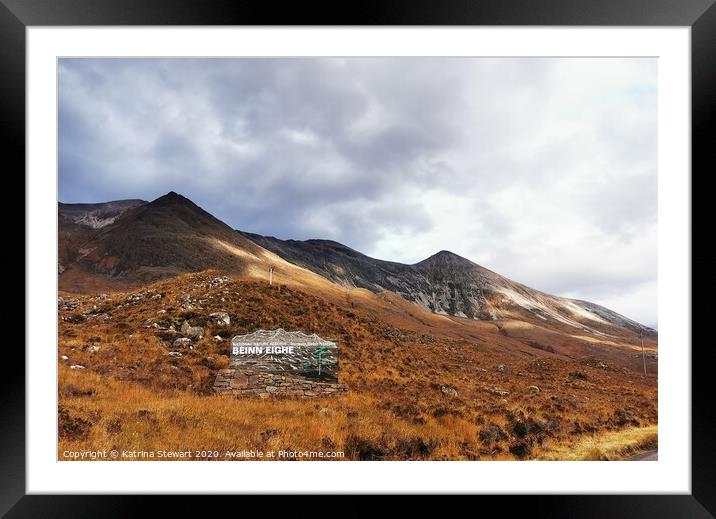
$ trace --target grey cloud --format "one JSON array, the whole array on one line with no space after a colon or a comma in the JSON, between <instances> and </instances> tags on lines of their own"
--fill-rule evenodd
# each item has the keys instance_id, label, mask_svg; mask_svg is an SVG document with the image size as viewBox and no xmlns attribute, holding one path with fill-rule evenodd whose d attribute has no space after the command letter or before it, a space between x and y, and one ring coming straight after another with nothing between
<instances>
[{"instance_id":1,"label":"grey cloud","mask_svg":"<svg viewBox=\"0 0 716 519\"><path fill-rule=\"evenodd\" d=\"M656 301L647 299L643 284L656 280L656 69L654 60L603 59L313 58L305 59L61 59L59 73L59 188L61 201L72 202L136 198L152 199L173 189L184 194L235 228L286 238L332 238L376 257L413 262L440 249L456 250L494 270L539 289L599 301L627 301L632 317L656 323Z\"/></svg>"}]
</instances>

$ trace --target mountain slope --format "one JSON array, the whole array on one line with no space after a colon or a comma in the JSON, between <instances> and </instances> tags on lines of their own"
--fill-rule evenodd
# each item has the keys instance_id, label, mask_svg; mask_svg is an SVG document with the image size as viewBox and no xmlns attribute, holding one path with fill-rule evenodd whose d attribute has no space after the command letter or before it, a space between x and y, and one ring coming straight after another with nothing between
<instances>
[{"instance_id":1,"label":"mountain slope","mask_svg":"<svg viewBox=\"0 0 716 519\"><path fill-rule=\"evenodd\" d=\"M68 266L79 258L83 245L95 235L96 230L111 224L124 213L128 210L147 203L142 200L121 200L104 203L84 204L66 204L59 202L58 207L58 229L59 235L58 258L58 271L61 275Z\"/></svg>"},{"instance_id":2,"label":"mountain slope","mask_svg":"<svg viewBox=\"0 0 716 519\"><path fill-rule=\"evenodd\" d=\"M612 311L592 303L552 296L513 281L448 251L442 251L414 265L377 260L336 242L324 240L284 240L236 231L183 196L171 192L149 203L137 199L103 204L60 204L59 209L59 284L61 289L80 292L103 290L110 283L130 287L187 272L196 272L212 268L255 278L266 278L270 266L278 282L311 289L333 299L351 296L371 306L416 320L424 320L417 314L430 312L438 316L463 317L487 322L513 319L573 334L577 330L604 336L638 333L642 329L655 336L652 331Z\"/></svg>"},{"instance_id":3,"label":"mountain slope","mask_svg":"<svg viewBox=\"0 0 716 519\"><path fill-rule=\"evenodd\" d=\"M188 199L173 191L153 201L126 208L110 223L97 227L77 209L70 217L63 213L65 207L60 207L59 230L59 248L60 252L59 279L59 290L82 293L131 288L186 272L198 272L211 268L255 278L267 278L269 266L274 268L274 275L284 282L336 297L342 296L340 287L321 276L288 262L244 237ZM95 204L88 211L110 211L102 204ZM110 207L114 202L105 204Z\"/></svg>"},{"instance_id":4,"label":"mountain slope","mask_svg":"<svg viewBox=\"0 0 716 519\"><path fill-rule=\"evenodd\" d=\"M238 235L228 226L181 195L171 192L153 201L127 208L109 222L96 226L83 215L73 220L65 217L60 219L60 239L78 226L78 221L85 222L86 233L84 242L77 252L71 267L93 274L107 275L111 278L151 280L184 272L199 271L209 266L234 271L240 270L243 265L241 258L221 248L221 242L250 254L259 252L262 248Z\"/></svg>"},{"instance_id":5,"label":"mountain slope","mask_svg":"<svg viewBox=\"0 0 716 519\"><path fill-rule=\"evenodd\" d=\"M512 318L529 318L553 322L575 328L609 332L611 327L625 328L637 334L641 328L649 333L653 331L617 313L593 303L552 296L508 279L449 251L442 251L414 265L408 265L371 258L339 243L323 240L286 240L239 232L244 236L289 261L320 274L343 286L365 288L375 292L390 291L434 313L485 320Z\"/></svg>"}]
</instances>

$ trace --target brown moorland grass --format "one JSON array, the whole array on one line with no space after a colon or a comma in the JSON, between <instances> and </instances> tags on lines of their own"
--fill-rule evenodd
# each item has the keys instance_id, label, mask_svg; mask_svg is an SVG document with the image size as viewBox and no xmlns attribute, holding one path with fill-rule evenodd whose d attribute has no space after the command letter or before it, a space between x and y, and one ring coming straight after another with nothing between
<instances>
[{"instance_id":1,"label":"brown moorland grass","mask_svg":"<svg viewBox=\"0 0 716 519\"><path fill-rule=\"evenodd\" d=\"M595 356L590 348L585 355L558 354L524 343L534 338L521 328L526 337L512 338L493 324L481 323L479 327L457 321L455 327L417 326L347 298L334 300L292 288L243 279L213 284L220 271L183 275L128 292L65 296L78 306L59 310L59 460L65 450L100 449L137 451L168 450L217 450L221 453L242 449L343 451L346 459L431 459L435 460L532 459L573 448L596 433L620 432L657 424L656 376L644 377L616 361L614 355ZM211 388L218 369L228 366L229 338L235 334L280 327L317 334L340 341L340 380L350 388L348 396L326 399L252 400L213 395ZM205 337L179 357L169 356L179 326L185 321L205 328ZM216 310L230 313L231 325L218 327L207 319Z\"/></svg>"}]
</instances>

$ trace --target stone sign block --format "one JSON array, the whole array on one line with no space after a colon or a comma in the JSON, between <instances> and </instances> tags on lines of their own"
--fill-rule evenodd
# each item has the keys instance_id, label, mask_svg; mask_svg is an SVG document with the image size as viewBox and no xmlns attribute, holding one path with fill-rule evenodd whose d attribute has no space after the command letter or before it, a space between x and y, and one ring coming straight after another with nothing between
<instances>
[{"instance_id":1,"label":"stone sign block","mask_svg":"<svg viewBox=\"0 0 716 519\"><path fill-rule=\"evenodd\" d=\"M289 376L293 378L301 378L312 381L331 383L336 383L338 379L338 342L322 338L315 334L308 335L298 331L289 332L282 329L269 331L261 330L250 334L234 336L231 342L231 367L240 371L245 370L253 373L262 372Z\"/></svg>"}]
</instances>

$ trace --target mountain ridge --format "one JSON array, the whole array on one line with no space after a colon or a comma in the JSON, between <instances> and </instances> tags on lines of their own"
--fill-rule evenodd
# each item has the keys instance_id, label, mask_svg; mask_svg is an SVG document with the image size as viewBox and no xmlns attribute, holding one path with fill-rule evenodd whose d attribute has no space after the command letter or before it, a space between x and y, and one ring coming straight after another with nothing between
<instances>
[{"instance_id":1,"label":"mountain ridge","mask_svg":"<svg viewBox=\"0 0 716 519\"><path fill-rule=\"evenodd\" d=\"M409 301L436 313L485 320L518 317L526 312L536 315L540 319L552 319L576 328L584 328L584 319L591 321L585 325L593 331L605 323L613 323L637 333L641 330L654 335L654 330L604 307L591 302L550 295L509 279L448 250L442 250L417 263L407 264L375 259L339 243L328 240L284 240L241 231L236 231L289 261L322 275L347 288L365 288L374 292L389 290Z\"/></svg>"},{"instance_id":2,"label":"mountain ridge","mask_svg":"<svg viewBox=\"0 0 716 519\"><path fill-rule=\"evenodd\" d=\"M95 204L81 204L60 204L60 249L66 251L61 255L60 276L70 264L77 270L116 279L150 281L182 273L215 268L244 273L252 261L264 263L280 259L346 289L366 289L373 293L392 292L409 302L436 314L489 321L508 319L530 319L549 322L608 336L614 327L651 334L655 331L613 311L594 303L555 296L533 289L494 272L448 250L442 250L412 265L373 258L336 241L316 238L305 240L286 240L233 229L184 196L172 191L148 203L136 199ZM89 215L108 214L99 226Z\"/></svg>"}]
</instances>

